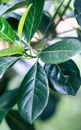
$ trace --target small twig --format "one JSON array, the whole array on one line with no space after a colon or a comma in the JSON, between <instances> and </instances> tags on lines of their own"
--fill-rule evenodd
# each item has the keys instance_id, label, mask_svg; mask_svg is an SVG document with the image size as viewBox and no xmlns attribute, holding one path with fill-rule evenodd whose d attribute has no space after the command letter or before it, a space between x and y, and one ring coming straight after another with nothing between
<instances>
[{"instance_id":1,"label":"small twig","mask_svg":"<svg viewBox=\"0 0 81 130\"><path fill-rule=\"evenodd\" d=\"M65 0L62 0L62 1L58 7L55 13L49 23L45 31L45 35L46 34L48 30L51 25L52 21L54 21L55 18L61 7L64 1Z\"/></svg>"},{"instance_id":2,"label":"small twig","mask_svg":"<svg viewBox=\"0 0 81 130\"><path fill-rule=\"evenodd\" d=\"M55 26L57 26L62 19L62 18L67 10L71 2L71 0L69 0L67 4L64 8L63 12L60 14L60 18L56 24Z\"/></svg>"}]
</instances>

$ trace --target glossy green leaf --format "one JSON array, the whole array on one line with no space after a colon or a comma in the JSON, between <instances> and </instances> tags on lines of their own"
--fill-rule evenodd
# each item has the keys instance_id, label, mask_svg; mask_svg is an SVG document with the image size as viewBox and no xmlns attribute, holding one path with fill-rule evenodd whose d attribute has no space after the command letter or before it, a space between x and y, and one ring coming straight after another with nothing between
<instances>
[{"instance_id":1,"label":"glossy green leaf","mask_svg":"<svg viewBox=\"0 0 81 130\"><path fill-rule=\"evenodd\" d=\"M27 18L26 16L25 27L25 34L27 38L27 39L28 44L36 31L39 25L42 15L43 8L44 4L44 0L38 0L40 1L36 0L28 0L28 4L29 6L32 2L32 6L28 13Z\"/></svg>"},{"instance_id":2,"label":"glossy green leaf","mask_svg":"<svg viewBox=\"0 0 81 130\"><path fill-rule=\"evenodd\" d=\"M5 4L6 5L2 4L0 6L0 15L2 15L8 12L14 11L15 9L22 8L24 6L26 6L27 1L25 0L9 0L11 1Z\"/></svg>"},{"instance_id":3,"label":"glossy green leaf","mask_svg":"<svg viewBox=\"0 0 81 130\"><path fill-rule=\"evenodd\" d=\"M56 65L52 64L53 65L47 64L45 66L45 70L49 81L50 87L54 90L55 90L60 93L65 94L71 95L75 95L78 90L80 87L81 82L80 73L78 68L75 63L71 60L67 61L67 62Z\"/></svg>"},{"instance_id":4,"label":"glossy green leaf","mask_svg":"<svg viewBox=\"0 0 81 130\"><path fill-rule=\"evenodd\" d=\"M21 40L22 34L22 33L25 21L27 15L32 5L33 4L30 4L25 11L21 18L19 22L18 31L18 35Z\"/></svg>"},{"instance_id":5,"label":"glossy green leaf","mask_svg":"<svg viewBox=\"0 0 81 130\"><path fill-rule=\"evenodd\" d=\"M79 40L75 39L65 39L67 40L63 40L58 42L54 44L49 46L41 52L40 57L43 62L51 64L56 64L64 62L68 60L73 56L76 54L81 52L81 42Z\"/></svg>"},{"instance_id":6,"label":"glossy green leaf","mask_svg":"<svg viewBox=\"0 0 81 130\"><path fill-rule=\"evenodd\" d=\"M7 69L8 69L20 58L16 57L3 57L5 58L0 58L0 78L2 78L2 77Z\"/></svg>"},{"instance_id":7,"label":"glossy green leaf","mask_svg":"<svg viewBox=\"0 0 81 130\"><path fill-rule=\"evenodd\" d=\"M10 111L6 117L6 120L8 124L11 129L12 130L35 130L34 126L29 124L29 123L22 118L18 112L19 111L13 110L11 111Z\"/></svg>"},{"instance_id":8,"label":"glossy green leaf","mask_svg":"<svg viewBox=\"0 0 81 130\"><path fill-rule=\"evenodd\" d=\"M4 18L0 16L0 39L2 39L11 43L14 43L15 39L14 33L13 30L9 24Z\"/></svg>"},{"instance_id":9,"label":"glossy green leaf","mask_svg":"<svg viewBox=\"0 0 81 130\"><path fill-rule=\"evenodd\" d=\"M24 51L22 47L20 46L16 47L11 47L6 49L0 50L0 57L9 56L15 55L18 54L18 55L22 55Z\"/></svg>"},{"instance_id":10,"label":"glossy green leaf","mask_svg":"<svg viewBox=\"0 0 81 130\"><path fill-rule=\"evenodd\" d=\"M40 65L39 63L35 63L34 65L29 71L26 75L20 87L20 90L18 96L18 106L20 113L24 119L28 121L30 123L32 123L42 112L46 106L47 104L49 92L48 85L47 77L44 70Z\"/></svg>"},{"instance_id":11,"label":"glossy green leaf","mask_svg":"<svg viewBox=\"0 0 81 130\"><path fill-rule=\"evenodd\" d=\"M0 97L0 122L1 124L2 119L6 116L7 112L14 106L16 102L16 98L18 90L19 89L13 89L15 90L10 90L6 92L1 96Z\"/></svg>"}]
</instances>

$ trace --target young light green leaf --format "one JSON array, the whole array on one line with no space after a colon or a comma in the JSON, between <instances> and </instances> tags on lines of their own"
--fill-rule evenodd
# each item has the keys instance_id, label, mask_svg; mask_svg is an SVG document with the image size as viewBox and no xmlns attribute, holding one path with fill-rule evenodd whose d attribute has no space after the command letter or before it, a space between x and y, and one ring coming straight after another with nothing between
<instances>
[{"instance_id":1,"label":"young light green leaf","mask_svg":"<svg viewBox=\"0 0 81 130\"><path fill-rule=\"evenodd\" d=\"M22 33L25 21L27 15L32 5L33 4L30 4L25 11L20 20L18 28L18 35L21 40L22 34Z\"/></svg>"},{"instance_id":2,"label":"young light green leaf","mask_svg":"<svg viewBox=\"0 0 81 130\"><path fill-rule=\"evenodd\" d=\"M28 44L36 31L39 25L42 15L43 8L44 4L44 0L38 0L40 1L36 0L27 0L29 6L32 2L32 6L28 13L27 18L26 16L25 27L25 34L27 38L27 39Z\"/></svg>"},{"instance_id":3,"label":"young light green leaf","mask_svg":"<svg viewBox=\"0 0 81 130\"><path fill-rule=\"evenodd\" d=\"M0 50L0 57L9 56L19 54L17 55L22 55L24 51L22 47L18 46L19 47L11 47L6 49Z\"/></svg>"},{"instance_id":4,"label":"young light green leaf","mask_svg":"<svg viewBox=\"0 0 81 130\"><path fill-rule=\"evenodd\" d=\"M41 60L46 63L52 64L56 64L64 62L68 60L73 56L76 54L81 52L81 42L79 40L75 39L65 39L67 40L63 40L56 43L47 47L48 48L44 49L40 55Z\"/></svg>"},{"instance_id":5,"label":"young light green leaf","mask_svg":"<svg viewBox=\"0 0 81 130\"><path fill-rule=\"evenodd\" d=\"M16 102L16 98L18 90L19 89L13 89L15 90L10 90L4 93L0 98L0 124L2 120L5 116L6 116L7 112L14 106Z\"/></svg>"},{"instance_id":6,"label":"young light green leaf","mask_svg":"<svg viewBox=\"0 0 81 130\"><path fill-rule=\"evenodd\" d=\"M19 111L23 118L29 122L30 123L32 123L42 112L46 106L47 105L49 92L48 86L48 82L46 74L44 70L40 65L39 63L35 63L34 65L29 71L26 75L20 87L19 93L18 96L18 105Z\"/></svg>"},{"instance_id":7,"label":"young light green leaf","mask_svg":"<svg viewBox=\"0 0 81 130\"><path fill-rule=\"evenodd\" d=\"M8 58L4 57L2 58L1 56L0 61L0 77L1 79L7 69L11 67L19 58L20 57L6 57Z\"/></svg>"},{"instance_id":8,"label":"young light green leaf","mask_svg":"<svg viewBox=\"0 0 81 130\"><path fill-rule=\"evenodd\" d=\"M0 16L0 39L2 39L9 42L10 43L15 43L15 38L13 30L9 24L4 18Z\"/></svg>"}]
</instances>

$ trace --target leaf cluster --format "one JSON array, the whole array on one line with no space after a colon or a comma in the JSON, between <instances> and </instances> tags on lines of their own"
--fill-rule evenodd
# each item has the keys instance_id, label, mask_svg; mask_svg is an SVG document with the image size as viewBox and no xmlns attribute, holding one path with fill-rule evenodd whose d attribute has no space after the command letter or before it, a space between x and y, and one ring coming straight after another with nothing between
<instances>
[{"instance_id":1,"label":"leaf cluster","mask_svg":"<svg viewBox=\"0 0 81 130\"><path fill-rule=\"evenodd\" d=\"M80 71L76 64L72 59L72 57L81 52L81 43L79 39L74 37L75 38L71 38L61 39L59 41L55 42L51 45L48 45L47 41L46 39L50 37L50 33L57 35L56 34L56 33L54 29L53 29L55 25L53 23L64 1L61 2L58 8L53 17L53 18L48 17L49 14L45 13L43 9L45 4L45 0L20 0L22 1L16 0L11 0L11 1L5 4L3 2L0 6L0 39L9 42L9 48L4 49L0 51L0 78L2 78L5 72L11 67L18 61L22 59L24 60L24 59L28 60L35 59L36 62L32 66L25 76L20 86L16 89L7 91L1 95L0 100L0 123L5 116L6 116L6 120L12 130L19 129L25 130L26 128L34 130L34 126L29 124L32 124L35 120L35 119L41 115L41 118L45 119L42 114L46 107L46 105L48 109L48 104L50 100L50 90L55 93L56 92L63 94L73 95L77 95L76 94L80 87L81 83ZM77 4L76 0L75 1L74 5L75 9L75 13L77 17L78 22L81 26L80 18L79 16L80 14L79 10L80 11L79 7L81 3L80 4ZM11 12L17 9L22 8L20 7L25 7L25 12L21 15ZM11 109L17 102L18 110L18 111L11 110ZM36 41L33 42L32 38L34 37L37 32L38 37L36 37ZM61 15L62 16L64 15L65 11L66 10L64 10ZM40 61L44 62L44 66L42 65ZM15 22L17 22L17 27L15 26ZM69 3L67 7L69 6L70 2L69 0ZM78 3L81 2L78 0L78 1ZM14 17L11 19L9 18ZM55 107L54 105L53 108Z\"/></svg>"}]
</instances>

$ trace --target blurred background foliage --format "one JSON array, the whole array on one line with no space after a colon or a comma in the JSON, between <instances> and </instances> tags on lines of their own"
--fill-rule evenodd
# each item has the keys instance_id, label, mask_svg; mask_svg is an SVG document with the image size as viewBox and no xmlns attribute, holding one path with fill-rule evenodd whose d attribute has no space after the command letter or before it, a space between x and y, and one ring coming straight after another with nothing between
<instances>
[{"instance_id":1,"label":"blurred background foliage","mask_svg":"<svg viewBox=\"0 0 81 130\"><path fill-rule=\"evenodd\" d=\"M81 99L80 101L81 95L81 89L80 89L77 94L76 96L67 96L55 93L52 93L50 90L50 95L48 104L45 110L42 114L39 119L36 120L34 124L35 128L35 130L81 130L81 122L80 124L81 118ZM64 0L63 3L62 2L62 0L46 0L44 9L45 13L43 15L42 23L40 24L39 29L43 34L44 32L44 31L50 22L51 21L52 23L48 31L47 32L46 39L48 40L48 44L52 43L52 41L57 40L58 40L58 38L62 36L62 38L66 37L66 36L70 37L71 36L77 36L77 31L78 25L74 17L74 15L73 0ZM31 64L29 62L23 61L21 61L15 64L13 68L7 71L4 76L3 79L1 79L0 83L4 90L1 89L1 92L5 90L6 89L12 89L16 87L22 80L22 78L28 70L26 70L26 67L30 68ZM6 17L6 18L11 24L16 31L17 28L19 17L13 17L12 15L13 19L10 19L9 15L4 17ZM79 55L77 55L74 59L78 66L81 72L81 65L80 60L81 62L81 56ZM4 119L0 127L0 130L10 130L10 129L6 123L6 122ZM55 16L55 13L60 5L61 2L62 4L57 14ZM10 0L0 0L0 3L7 2ZM22 66L22 70L18 69L18 65ZM51 39L48 37L50 33L52 35ZM16 22L15 23L11 22L13 21L16 20ZM35 47L36 43L35 46L32 42L32 46ZM16 106L12 109L17 109ZM70 22L65 20L69 20L70 18ZM51 18L54 17L54 20ZM22 14L21 12L20 16ZM35 62L33 61L32 61L30 62ZM62 25L61 23L62 21ZM14 24L16 25L13 25ZM61 35L62 34L64 35Z\"/></svg>"}]
</instances>

